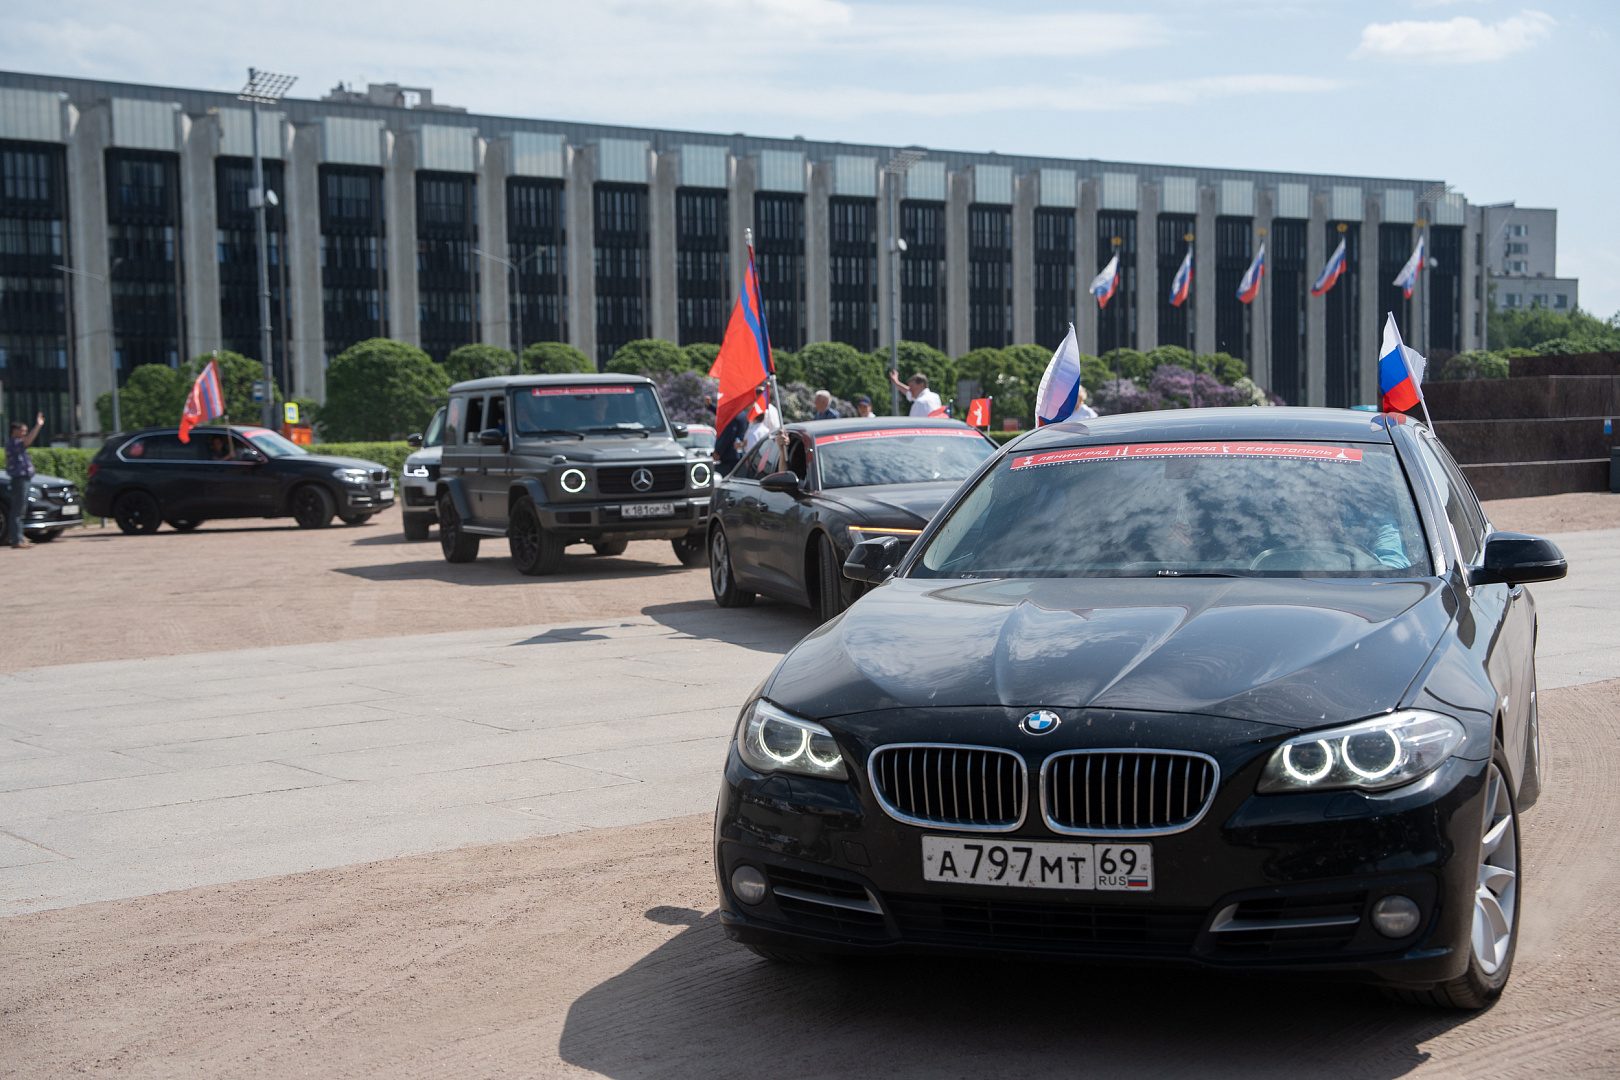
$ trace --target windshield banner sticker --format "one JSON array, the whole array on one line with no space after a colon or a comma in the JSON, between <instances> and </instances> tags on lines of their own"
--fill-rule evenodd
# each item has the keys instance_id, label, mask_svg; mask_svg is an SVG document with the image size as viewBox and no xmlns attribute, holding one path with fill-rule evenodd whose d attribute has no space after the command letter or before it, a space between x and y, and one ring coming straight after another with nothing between
<instances>
[{"instance_id":1,"label":"windshield banner sticker","mask_svg":"<svg viewBox=\"0 0 1620 1080\"><path fill-rule=\"evenodd\" d=\"M607 394L627 394L636 392L637 384L625 385L550 387L537 387L530 389L531 396L537 397L546 396L561 396Z\"/></svg>"},{"instance_id":2,"label":"windshield banner sticker","mask_svg":"<svg viewBox=\"0 0 1620 1080\"><path fill-rule=\"evenodd\" d=\"M1355 448L1314 444L1291 444L1256 442L1189 442L1164 444L1122 444L1083 447L1012 457L1010 466L1013 470L1077 462L1186 457L1308 460L1330 462L1361 462L1363 452Z\"/></svg>"},{"instance_id":3,"label":"windshield banner sticker","mask_svg":"<svg viewBox=\"0 0 1620 1080\"><path fill-rule=\"evenodd\" d=\"M816 437L815 444L818 447L844 442L886 437L911 436L931 436L983 438L977 431L970 429L940 428L897 428L850 432Z\"/></svg>"}]
</instances>

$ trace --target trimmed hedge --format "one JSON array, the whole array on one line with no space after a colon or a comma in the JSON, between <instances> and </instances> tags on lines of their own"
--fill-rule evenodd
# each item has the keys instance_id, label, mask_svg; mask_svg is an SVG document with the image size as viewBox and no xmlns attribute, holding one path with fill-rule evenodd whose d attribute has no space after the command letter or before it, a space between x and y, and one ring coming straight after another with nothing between
<instances>
[{"instance_id":1,"label":"trimmed hedge","mask_svg":"<svg viewBox=\"0 0 1620 1080\"><path fill-rule=\"evenodd\" d=\"M376 462L386 466L397 479L402 473L405 458L413 451L410 445L403 441L365 441L367 442L323 443L314 445L309 448L313 453L355 458Z\"/></svg>"}]
</instances>

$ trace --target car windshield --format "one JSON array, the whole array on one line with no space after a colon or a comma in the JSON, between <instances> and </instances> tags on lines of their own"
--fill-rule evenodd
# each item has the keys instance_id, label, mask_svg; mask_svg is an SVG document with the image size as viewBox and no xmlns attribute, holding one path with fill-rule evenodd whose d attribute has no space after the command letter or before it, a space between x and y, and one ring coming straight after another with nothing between
<instances>
[{"instance_id":1,"label":"car windshield","mask_svg":"<svg viewBox=\"0 0 1620 1080\"><path fill-rule=\"evenodd\" d=\"M704 428L692 427L686 436L678 440L682 445L692 449L712 450L716 442L716 435L712 428Z\"/></svg>"},{"instance_id":2,"label":"car windshield","mask_svg":"<svg viewBox=\"0 0 1620 1080\"><path fill-rule=\"evenodd\" d=\"M895 429L848 432L820 436L814 441L823 489L947 480L956 482L969 476L996 448L980 434L968 429L899 428Z\"/></svg>"},{"instance_id":3,"label":"car windshield","mask_svg":"<svg viewBox=\"0 0 1620 1080\"><path fill-rule=\"evenodd\" d=\"M443 446L445 409L441 406L435 413L424 433L422 443L423 448Z\"/></svg>"},{"instance_id":4,"label":"car windshield","mask_svg":"<svg viewBox=\"0 0 1620 1080\"><path fill-rule=\"evenodd\" d=\"M241 434L256 448L270 458L275 458L308 454L309 451L273 431L266 429L245 429Z\"/></svg>"},{"instance_id":5,"label":"car windshield","mask_svg":"<svg viewBox=\"0 0 1620 1080\"><path fill-rule=\"evenodd\" d=\"M531 437L554 433L599 434L659 432L665 430L665 421L653 388L644 384L594 385L582 383L577 385L518 388L513 393L516 435Z\"/></svg>"},{"instance_id":6,"label":"car windshield","mask_svg":"<svg viewBox=\"0 0 1620 1080\"><path fill-rule=\"evenodd\" d=\"M1427 573L1424 537L1408 484L1390 445L1252 442L1139 444L1081 447L1030 454L1009 454L957 505L911 570L913 577L1240 576L1408 577Z\"/></svg>"}]
</instances>

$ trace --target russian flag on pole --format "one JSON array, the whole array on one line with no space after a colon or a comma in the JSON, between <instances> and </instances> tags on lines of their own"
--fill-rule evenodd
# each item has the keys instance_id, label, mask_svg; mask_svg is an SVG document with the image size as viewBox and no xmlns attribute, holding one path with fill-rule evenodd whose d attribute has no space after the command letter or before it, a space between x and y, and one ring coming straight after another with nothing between
<instances>
[{"instance_id":1,"label":"russian flag on pole","mask_svg":"<svg viewBox=\"0 0 1620 1080\"><path fill-rule=\"evenodd\" d=\"M1421 402L1421 379L1426 362L1424 357L1403 344L1393 313L1389 313L1386 318L1378 366L1380 398L1380 410L1386 412L1405 412Z\"/></svg>"},{"instance_id":2,"label":"russian flag on pole","mask_svg":"<svg viewBox=\"0 0 1620 1080\"><path fill-rule=\"evenodd\" d=\"M1322 296L1333 287L1346 268L1346 239L1341 239L1310 291L1313 296Z\"/></svg>"},{"instance_id":3,"label":"russian flag on pole","mask_svg":"<svg viewBox=\"0 0 1620 1080\"><path fill-rule=\"evenodd\" d=\"M1096 298L1099 309L1104 308L1117 289L1119 281L1119 257L1116 253L1092 282L1088 290Z\"/></svg>"},{"instance_id":4,"label":"russian flag on pole","mask_svg":"<svg viewBox=\"0 0 1620 1080\"><path fill-rule=\"evenodd\" d=\"M1403 288L1403 294L1405 298L1410 299L1423 265L1424 259L1424 238L1419 236L1413 251L1392 283Z\"/></svg>"},{"instance_id":5,"label":"russian flag on pole","mask_svg":"<svg viewBox=\"0 0 1620 1080\"><path fill-rule=\"evenodd\" d=\"M761 386L767 384L774 373L774 364L751 245L741 290L733 310L719 353L708 375L719 380L716 407L716 431L723 431L735 416L758 401Z\"/></svg>"},{"instance_id":6,"label":"russian flag on pole","mask_svg":"<svg viewBox=\"0 0 1620 1080\"><path fill-rule=\"evenodd\" d=\"M1170 288L1169 302L1172 307L1179 307L1189 298L1193 275L1193 245L1189 244L1185 256L1172 281Z\"/></svg>"},{"instance_id":7,"label":"russian flag on pole","mask_svg":"<svg viewBox=\"0 0 1620 1080\"><path fill-rule=\"evenodd\" d=\"M1265 244L1262 242L1239 283L1236 295L1240 302L1246 304L1252 303L1259 294L1264 274L1266 257Z\"/></svg>"},{"instance_id":8,"label":"russian flag on pole","mask_svg":"<svg viewBox=\"0 0 1620 1080\"><path fill-rule=\"evenodd\" d=\"M225 413L224 398L217 363L211 358L198 376L188 394L180 420L178 436L182 443L189 443L191 429L197 425Z\"/></svg>"},{"instance_id":9,"label":"russian flag on pole","mask_svg":"<svg viewBox=\"0 0 1620 1080\"><path fill-rule=\"evenodd\" d=\"M1036 402L1037 426L1059 423L1069 418L1076 409L1081 381L1081 371L1078 346L1074 327L1071 322L1067 335L1054 353L1038 387Z\"/></svg>"}]
</instances>

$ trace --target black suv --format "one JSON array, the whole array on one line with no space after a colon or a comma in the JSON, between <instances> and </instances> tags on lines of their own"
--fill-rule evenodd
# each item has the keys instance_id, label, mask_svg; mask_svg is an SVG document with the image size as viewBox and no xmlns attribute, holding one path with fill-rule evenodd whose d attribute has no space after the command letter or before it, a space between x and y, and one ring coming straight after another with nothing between
<instances>
[{"instance_id":1,"label":"black suv","mask_svg":"<svg viewBox=\"0 0 1620 1080\"><path fill-rule=\"evenodd\" d=\"M705 562L704 532L709 510L712 469L708 462L692 460L675 440L686 433L684 425L669 423L652 382L638 375L579 375L491 377L453 385L444 427L440 478L436 487L441 547L448 562L467 562L477 557L481 537L506 537L514 563L526 575L555 572L569 543L589 543L601 555L620 555L632 539L669 539L683 565L694 566Z\"/></svg>"},{"instance_id":2,"label":"black suv","mask_svg":"<svg viewBox=\"0 0 1620 1080\"><path fill-rule=\"evenodd\" d=\"M32 479L26 505L20 511L24 516L25 537L34 542L47 542L55 539L68 528L84 525L83 508L77 487L64 478L37 473ZM10 482L0 483L0 542L9 535L8 523L13 509L10 505Z\"/></svg>"},{"instance_id":3,"label":"black suv","mask_svg":"<svg viewBox=\"0 0 1620 1080\"><path fill-rule=\"evenodd\" d=\"M347 524L358 525L394 503L394 483L387 469L377 462L315 454L264 427L194 427L187 442L181 442L176 428L157 428L109 437L90 465L86 501L89 514L113 518L124 533L153 533L165 522L178 531L189 531L207 519L293 517L301 528L324 528L335 515Z\"/></svg>"}]
</instances>

